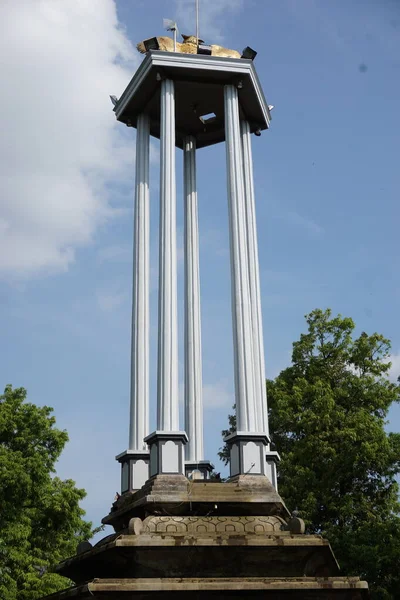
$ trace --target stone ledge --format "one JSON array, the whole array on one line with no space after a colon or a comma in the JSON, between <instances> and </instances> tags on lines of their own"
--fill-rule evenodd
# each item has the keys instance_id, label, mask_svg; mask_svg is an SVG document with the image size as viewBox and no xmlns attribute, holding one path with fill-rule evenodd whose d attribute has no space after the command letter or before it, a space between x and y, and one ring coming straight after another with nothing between
<instances>
[{"instance_id":1,"label":"stone ledge","mask_svg":"<svg viewBox=\"0 0 400 600\"><path fill-rule=\"evenodd\" d=\"M177 597L191 599L224 598L231 598L244 597L246 592L254 598L267 598L271 600L279 600L283 598L291 598L321 600L365 600L369 599L368 584L357 577L295 578L268 578L246 577L244 578L179 578L119 579L95 579L85 584L47 596L44 600L63 600L69 598L109 598L113 600L121 599L162 598L172 599Z\"/></svg>"},{"instance_id":2,"label":"stone ledge","mask_svg":"<svg viewBox=\"0 0 400 600\"><path fill-rule=\"evenodd\" d=\"M119 535L82 553L64 561L57 566L56 572L78 583L82 583L100 576L107 578L117 578L201 577L269 577L334 576L339 574L339 568L328 542L319 536L293 535L287 533L275 534L236 533L230 534L226 532L212 535L202 534L170 535L166 533Z\"/></svg>"},{"instance_id":3,"label":"stone ledge","mask_svg":"<svg viewBox=\"0 0 400 600\"><path fill-rule=\"evenodd\" d=\"M135 590L151 590L158 589L179 591L184 587L188 590L236 589L240 590L263 589L285 590L290 589L301 589L305 590L316 589L368 589L368 584L357 577L305 578L240 578L236 580L231 578L183 578L151 579L121 580L104 580L98 579L88 584L89 589L94 592L100 589L114 591L118 589Z\"/></svg>"},{"instance_id":4,"label":"stone ledge","mask_svg":"<svg viewBox=\"0 0 400 600\"><path fill-rule=\"evenodd\" d=\"M296 547L300 548L311 547L329 547L330 545L328 541L319 536L303 536L305 535L294 536L286 533L265 535L244 534L228 533L224 532L218 534L214 537L199 534L195 535L186 534L177 536L172 534L167 533L161 536L158 534L143 534L139 536L121 535L107 545L110 547L139 547L150 546L155 547L178 546L215 546L217 547L227 545L231 547L235 546L274 547Z\"/></svg>"}]
</instances>

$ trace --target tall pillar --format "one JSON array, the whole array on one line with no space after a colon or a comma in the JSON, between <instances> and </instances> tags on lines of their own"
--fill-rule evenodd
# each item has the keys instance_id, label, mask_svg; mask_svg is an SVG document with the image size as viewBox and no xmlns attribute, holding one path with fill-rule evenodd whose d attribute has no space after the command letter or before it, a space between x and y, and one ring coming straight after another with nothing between
<instances>
[{"instance_id":1,"label":"tall pillar","mask_svg":"<svg viewBox=\"0 0 400 600\"><path fill-rule=\"evenodd\" d=\"M202 376L200 295L198 210L197 201L196 174L196 142L194 137L188 135L184 144L184 238L185 260L185 334L184 338L185 370L185 430L189 439L186 449L186 460L193 462L203 459Z\"/></svg>"},{"instance_id":2,"label":"tall pillar","mask_svg":"<svg viewBox=\"0 0 400 600\"><path fill-rule=\"evenodd\" d=\"M116 457L122 465L121 493L142 487L148 478L149 472L149 453L144 438L149 434L149 166L150 126L149 117L143 113L138 116L137 125L136 148L136 182L134 212L132 309L131 366L130 417L129 442L129 449Z\"/></svg>"},{"instance_id":3,"label":"tall pillar","mask_svg":"<svg viewBox=\"0 0 400 600\"><path fill-rule=\"evenodd\" d=\"M246 229L250 290L250 302L251 324L254 365L254 392L256 408L256 431L268 433L268 420L265 378L264 350L261 307L259 269L254 189L250 130L248 122L243 120L241 124L241 129L243 160L244 190L245 198L244 206L245 212L245 225Z\"/></svg>"},{"instance_id":4,"label":"tall pillar","mask_svg":"<svg viewBox=\"0 0 400 600\"><path fill-rule=\"evenodd\" d=\"M213 468L209 461L204 461L203 438L202 368L201 331L200 290L199 257L199 238L196 175L196 139L192 136L188 136L184 142L184 238L185 260L185 334L184 338L185 374L184 396L185 400L185 429L189 440L186 446L186 454L185 469L188 476L192 475L194 471L199 471L204 479Z\"/></svg>"},{"instance_id":5,"label":"tall pillar","mask_svg":"<svg viewBox=\"0 0 400 600\"><path fill-rule=\"evenodd\" d=\"M226 85L224 89L225 123L230 242L234 362L237 432L227 438L230 449L230 462L231 476L246 474L266 475L265 449L268 439L266 432L258 430L258 423L255 381L255 367L252 327L250 276L246 220L246 206L243 163L243 154L239 115L238 92L234 85Z\"/></svg>"},{"instance_id":6,"label":"tall pillar","mask_svg":"<svg viewBox=\"0 0 400 600\"><path fill-rule=\"evenodd\" d=\"M250 307L252 326L252 334L254 365L254 389L256 406L257 432L264 432L269 436L265 362L261 302L259 265L254 184L250 127L247 121L241 120L241 129L243 160L243 167L245 198L245 206L248 260L249 268L250 294ZM279 459L278 453L270 450L268 443L267 450L267 474L276 488L276 463Z\"/></svg>"},{"instance_id":7,"label":"tall pillar","mask_svg":"<svg viewBox=\"0 0 400 600\"><path fill-rule=\"evenodd\" d=\"M184 445L187 440L186 434L179 431L178 364L177 297L176 211L175 135L175 110L174 81L165 78L161 83L160 161L160 210L159 233L159 285L158 308L158 361L157 384L157 430L145 439L150 449L150 476L161 474L184 474Z\"/></svg>"},{"instance_id":8,"label":"tall pillar","mask_svg":"<svg viewBox=\"0 0 400 600\"><path fill-rule=\"evenodd\" d=\"M173 81L168 79L161 82L161 121L160 144L160 210L159 233L159 285L158 308L158 365L157 398L157 429L165 431L173 431L179 429L178 380L178 342L177 319L177 265L176 242L176 185L175 162L175 114L174 85Z\"/></svg>"}]
</instances>

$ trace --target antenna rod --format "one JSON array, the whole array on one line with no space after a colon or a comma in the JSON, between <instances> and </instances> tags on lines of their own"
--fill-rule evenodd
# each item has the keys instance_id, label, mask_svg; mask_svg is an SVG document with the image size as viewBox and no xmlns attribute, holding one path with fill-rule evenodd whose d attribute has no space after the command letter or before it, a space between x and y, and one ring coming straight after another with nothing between
<instances>
[{"instance_id":1,"label":"antenna rod","mask_svg":"<svg viewBox=\"0 0 400 600\"><path fill-rule=\"evenodd\" d=\"M199 0L197 0L195 1L196 7L196 31L197 45L199 45Z\"/></svg>"}]
</instances>

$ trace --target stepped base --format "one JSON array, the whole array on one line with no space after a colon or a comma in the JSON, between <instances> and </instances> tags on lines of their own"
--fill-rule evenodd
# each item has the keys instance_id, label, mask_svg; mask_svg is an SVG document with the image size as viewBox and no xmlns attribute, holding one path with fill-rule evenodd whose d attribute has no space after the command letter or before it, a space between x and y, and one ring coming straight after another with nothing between
<instances>
[{"instance_id":1,"label":"stepped base","mask_svg":"<svg viewBox=\"0 0 400 600\"><path fill-rule=\"evenodd\" d=\"M145 518L150 514L157 514L186 515L193 514L197 515L246 516L255 515L260 516L277 515L287 519L290 515L280 496L267 478L263 476L240 475L225 483L202 480L189 480L183 476L167 476L159 475L152 478L137 492L124 494L113 506L111 512L101 520L103 524L112 525L117 532L126 529L131 518L136 517Z\"/></svg>"},{"instance_id":2,"label":"stepped base","mask_svg":"<svg viewBox=\"0 0 400 600\"><path fill-rule=\"evenodd\" d=\"M89 543L79 546L77 555L59 564L56 573L74 580L76 586L47 598L53 600L93 598L115 600L157 599L178 597L191 599L253 597L275 600L287 598L331 600L362 600L368 598L368 585L356 578L339 578L339 568L328 542L317 535L304 535L304 523L296 517L291 517L277 492L265 476L240 475L225 483L200 480L189 481L183 475L165 476L152 477L138 492L125 494L114 503L112 511L102 522L113 525L116 532L106 537L92 548Z\"/></svg>"},{"instance_id":3,"label":"stepped base","mask_svg":"<svg viewBox=\"0 0 400 600\"><path fill-rule=\"evenodd\" d=\"M133 518L130 529L143 532L124 535L115 534L88 551L61 563L56 569L59 574L81 583L100 575L105 578L160 577L289 577L338 575L339 569L328 542L319 536L294 535L283 529L285 525L279 518L263 517L148 517L144 522Z\"/></svg>"}]
</instances>

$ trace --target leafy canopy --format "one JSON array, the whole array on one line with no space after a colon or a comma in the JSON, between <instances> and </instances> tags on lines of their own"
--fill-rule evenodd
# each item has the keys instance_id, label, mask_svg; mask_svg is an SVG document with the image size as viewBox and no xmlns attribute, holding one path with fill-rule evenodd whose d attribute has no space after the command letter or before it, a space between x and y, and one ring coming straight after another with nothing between
<instances>
[{"instance_id":1,"label":"leafy canopy","mask_svg":"<svg viewBox=\"0 0 400 600\"><path fill-rule=\"evenodd\" d=\"M86 495L84 490L76 488L72 480L63 481L53 476L55 465L68 439L67 433L56 428L51 407L41 407L25 402L27 392L22 388L14 389L9 384L0 398L0 596L3 600L32 600L69 586L68 580L48 571L64 558L74 554L79 541L90 538L93 534L91 523L83 521L84 512L78 504Z\"/></svg>"},{"instance_id":2,"label":"leafy canopy","mask_svg":"<svg viewBox=\"0 0 400 600\"><path fill-rule=\"evenodd\" d=\"M355 324L351 318L332 317L331 311L318 309L306 316L308 331L293 344L292 365L267 384L270 424L273 441L282 459L279 465L279 490L289 507L298 509L310 532L324 534L331 543L344 573L360 575L368 580L375 598L400 598L400 526L397 476L400 470L400 434L386 432L388 410L393 402L399 401L399 386L388 379L390 342L381 335L364 333L353 339ZM224 446L219 455L226 463L228 450ZM235 428L235 420L231 415L229 431Z\"/></svg>"}]
</instances>

